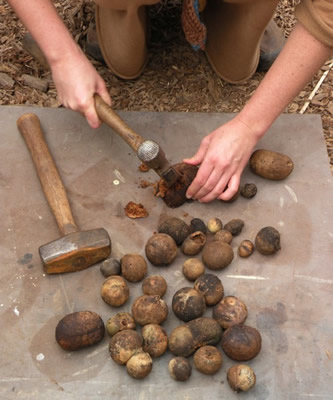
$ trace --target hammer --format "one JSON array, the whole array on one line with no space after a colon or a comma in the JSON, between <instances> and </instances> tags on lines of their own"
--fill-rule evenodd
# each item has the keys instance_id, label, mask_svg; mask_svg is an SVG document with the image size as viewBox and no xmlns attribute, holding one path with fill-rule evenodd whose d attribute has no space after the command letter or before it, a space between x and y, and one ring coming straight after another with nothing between
<instances>
[{"instance_id":1,"label":"hammer","mask_svg":"<svg viewBox=\"0 0 333 400\"><path fill-rule=\"evenodd\" d=\"M170 164L160 146L155 142L151 140L145 140L125 123L120 117L99 95L95 94L94 98L95 100L95 108L100 119L109 126L126 141L129 146L135 151L139 159L150 168L152 168L166 183L168 187L173 186L181 176L177 170Z\"/></svg>"},{"instance_id":2,"label":"hammer","mask_svg":"<svg viewBox=\"0 0 333 400\"><path fill-rule=\"evenodd\" d=\"M94 96L95 100L95 107L98 115L101 120L108 125L118 134L123 138L136 153L139 159L150 168L152 169L164 180L168 187L173 186L181 176L179 172L172 166L166 158L165 154L158 144L151 140L144 140L141 136L131 129L109 105L103 101L101 97L97 94ZM46 68L49 69L45 56L37 44L28 32L23 39L23 47L37 60Z\"/></svg>"},{"instance_id":3,"label":"hammer","mask_svg":"<svg viewBox=\"0 0 333 400\"><path fill-rule=\"evenodd\" d=\"M109 236L105 229L101 228L87 231L79 231L74 221L67 195L56 166L44 138L39 119L36 114L28 113L22 115L17 121L17 126L23 137L30 152L46 198L57 222L62 237L39 247L39 253L43 263L45 271L48 274L79 271L87 268L102 260L106 259L111 254L111 241Z\"/></svg>"}]
</instances>

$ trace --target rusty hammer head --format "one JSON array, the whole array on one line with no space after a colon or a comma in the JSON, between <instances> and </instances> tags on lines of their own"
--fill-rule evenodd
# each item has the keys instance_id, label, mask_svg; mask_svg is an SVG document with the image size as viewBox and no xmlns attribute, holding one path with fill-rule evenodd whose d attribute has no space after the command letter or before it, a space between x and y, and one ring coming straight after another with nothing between
<instances>
[{"instance_id":1,"label":"rusty hammer head","mask_svg":"<svg viewBox=\"0 0 333 400\"><path fill-rule=\"evenodd\" d=\"M111 239L104 228L70 233L58 239L41 246L39 249L40 256L44 265L45 273L52 274L67 272L73 272L85 269L106 258L111 254Z\"/></svg>"},{"instance_id":2,"label":"rusty hammer head","mask_svg":"<svg viewBox=\"0 0 333 400\"><path fill-rule=\"evenodd\" d=\"M169 162L166 158L165 154L158 144L151 140L145 140L139 147L137 151L138 158L149 167L155 170L160 177L164 180L169 187L173 186L181 176Z\"/></svg>"}]
</instances>

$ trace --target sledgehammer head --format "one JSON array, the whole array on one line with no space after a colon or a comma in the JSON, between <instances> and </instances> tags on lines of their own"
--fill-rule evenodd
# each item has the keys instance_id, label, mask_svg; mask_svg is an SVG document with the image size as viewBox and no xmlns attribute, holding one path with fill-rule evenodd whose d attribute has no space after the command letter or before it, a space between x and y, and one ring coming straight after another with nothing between
<instances>
[{"instance_id":1,"label":"sledgehammer head","mask_svg":"<svg viewBox=\"0 0 333 400\"><path fill-rule=\"evenodd\" d=\"M92 230L71 233L44 245L40 246L39 250L40 256L43 262L45 272L48 274L53 274L79 271L87 268L107 258L111 253L111 240L105 229L101 228Z\"/></svg>"}]
</instances>

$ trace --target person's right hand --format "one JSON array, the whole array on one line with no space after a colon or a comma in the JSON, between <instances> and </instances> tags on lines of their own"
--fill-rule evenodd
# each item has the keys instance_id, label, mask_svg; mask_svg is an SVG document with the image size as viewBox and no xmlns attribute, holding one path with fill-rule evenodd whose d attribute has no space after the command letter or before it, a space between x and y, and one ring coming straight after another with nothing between
<instances>
[{"instance_id":1,"label":"person's right hand","mask_svg":"<svg viewBox=\"0 0 333 400\"><path fill-rule=\"evenodd\" d=\"M193 165L200 166L197 175L187 190L186 197L195 199L201 202L209 202L215 199L219 199L225 201L230 200L237 192L239 185L242 172L253 150L261 135L242 121L238 114L233 119L222 125L205 137L203 139L195 155L188 159L184 159L183 162Z\"/></svg>"},{"instance_id":2,"label":"person's right hand","mask_svg":"<svg viewBox=\"0 0 333 400\"><path fill-rule=\"evenodd\" d=\"M94 94L98 93L106 103L111 106L111 100L104 81L84 54L79 47L76 53L64 57L50 65L54 81L60 102L67 108L78 111L84 115L87 121L92 128L98 128L101 124L95 108L94 98Z\"/></svg>"}]
</instances>

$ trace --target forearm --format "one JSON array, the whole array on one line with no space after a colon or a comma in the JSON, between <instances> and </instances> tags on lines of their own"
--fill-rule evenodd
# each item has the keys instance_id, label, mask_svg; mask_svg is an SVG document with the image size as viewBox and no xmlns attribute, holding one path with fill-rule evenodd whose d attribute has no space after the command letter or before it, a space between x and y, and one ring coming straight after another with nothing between
<instances>
[{"instance_id":1,"label":"forearm","mask_svg":"<svg viewBox=\"0 0 333 400\"><path fill-rule=\"evenodd\" d=\"M267 130L279 115L284 111L287 106L299 93L318 71L325 61L329 58L332 53L332 49L326 46L317 40L302 26L298 23L292 32L279 56L266 75L249 101L238 115L237 118L245 124L260 138Z\"/></svg>"},{"instance_id":2,"label":"forearm","mask_svg":"<svg viewBox=\"0 0 333 400\"><path fill-rule=\"evenodd\" d=\"M64 24L50 0L8 0L9 5L11 6L27 29L31 33L46 57L48 62L51 67L59 61L68 55L72 56L80 51L67 28Z\"/></svg>"},{"instance_id":3,"label":"forearm","mask_svg":"<svg viewBox=\"0 0 333 400\"><path fill-rule=\"evenodd\" d=\"M64 24L50 0L7 0L16 13L38 44L44 54L51 69L54 82L57 88L59 100L66 107L84 114L91 127L96 128L101 124L95 108L94 95L96 93L100 95L104 101L111 105L111 100L103 80L80 48L73 39L70 33Z\"/></svg>"}]
</instances>

